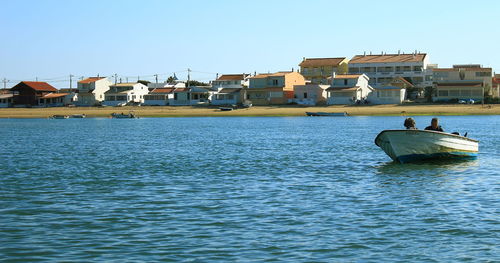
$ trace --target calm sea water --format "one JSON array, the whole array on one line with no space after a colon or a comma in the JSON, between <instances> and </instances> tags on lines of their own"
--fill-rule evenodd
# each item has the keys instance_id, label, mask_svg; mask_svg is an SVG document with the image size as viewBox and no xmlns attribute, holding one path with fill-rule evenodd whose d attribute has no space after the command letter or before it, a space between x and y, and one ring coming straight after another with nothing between
<instances>
[{"instance_id":1,"label":"calm sea water","mask_svg":"<svg viewBox=\"0 0 500 263\"><path fill-rule=\"evenodd\" d=\"M372 142L380 130L402 128L404 117L368 117L326 118L311 117L269 118L148 118L127 120L105 119L32 120L0 119L0 261L117 261L226 262L459 262L500 262L500 135L500 116L440 117L442 126L448 131L469 132L469 137L480 140L480 157L471 161L404 165L394 163ZM431 117L415 117L418 128L429 125Z\"/></svg>"}]
</instances>

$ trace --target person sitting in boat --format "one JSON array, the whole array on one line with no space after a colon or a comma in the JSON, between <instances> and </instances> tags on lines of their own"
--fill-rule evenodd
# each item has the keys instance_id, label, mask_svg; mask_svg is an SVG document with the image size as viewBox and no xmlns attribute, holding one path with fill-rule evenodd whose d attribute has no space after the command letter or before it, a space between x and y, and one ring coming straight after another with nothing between
<instances>
[{"instance_id":1,"label":"person sitting in boat","mask_svg":"<svg viewBox=\"0 0 500 263\"><path fill-rule=\"evenodd\" d=\"M431 125L426 127L425 130L429 130L434 131L444 132L444 131L440 125L439 126L439 122L438 118L433 118L431 122Z\"/></svg>"},{"instance_id":2,"label":"person sitting in boat","mask_svg":"<svg viewBox=\"0 0 500 263\"><path fill-rule=\"evenodd\" d=\"M415 126L416 124L414 119L410 117L408 118L406 118L404 122L404 126L409 130L414 129L418 129Z\"/></svg>"}]
</instances>

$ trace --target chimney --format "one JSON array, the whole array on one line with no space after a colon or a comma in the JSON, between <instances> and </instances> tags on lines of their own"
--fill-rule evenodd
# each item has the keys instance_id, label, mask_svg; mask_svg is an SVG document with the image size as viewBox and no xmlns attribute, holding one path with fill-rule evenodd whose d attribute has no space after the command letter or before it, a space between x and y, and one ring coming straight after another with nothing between
<instances>
[{"instance_id":1,"label":"chimney","mask_svg":"<svg viewBox=\"0 0 500 263\"><path fill-rule=\"evenodd\" d=\"M99 77L99 72L97 75L98 79Z\"/></svg>"},{"instance_id":2,"label":"chimney","mask_svg":"<svg viewBox=\"0 0 500 263\"><path fill-rule=\"evenodd\" d=\"M219 73L216 73L216 81L219 77Z\"/></svg>"}]
</instances>

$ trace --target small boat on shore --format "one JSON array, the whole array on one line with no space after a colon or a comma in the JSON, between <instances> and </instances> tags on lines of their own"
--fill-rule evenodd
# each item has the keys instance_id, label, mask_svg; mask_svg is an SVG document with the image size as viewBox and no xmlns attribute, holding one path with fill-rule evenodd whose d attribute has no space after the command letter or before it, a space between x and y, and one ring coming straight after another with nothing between
<instances>
[{"instance_id":1,"label":"small boat on shore","mask_svg":"<svg viewBox=\"0 0 500 263\"><path fill-rule=\"evenodd\" d=\"M74 114L69 117L73 118L86 118L86 115L84 114Z\"/></svg>"},{"instance_id":2,"label":"small boat on shore","mask_svg":"<svg viewBox=\"0 0 500 263\"><path fill-rule=\"evenodd\" d=\"M478 153L479 143L477 140L471 139L463 136L441 132L425 130L384 130L375 138L375 144L381 148L385 153L395 161L405 163L422 160L436 159L465 158L477 157Z\"/></svg>"},{"instance_id":3,"label":"small boat on shore","mask_svg":"<svg viewBox=\"0 0 500 263\"><path fill-rule=\"evenodd\" d=\"M306 115L309 116L348 116L347 112L306 112Z\"/></svg>"},{"instance_id":4,"label":"small boat on shore","mask_svg":"<svg viewBox=\"0 0 500 263\"><path fill-rule=\"evenodd\" d=\"M67 115L54 115L50 118L55 119L67 119L70 117Z\"/></svg>"},{"instance_id":5,"label":"small boat on shore","mask_svg":"<svg viewBox=\"0 0 500 263\"><path fill-rule=\"evenodd\" d=\"M132 111L127 114L121 113L112 113L111 116L113 118L121 119L134 118L138 118L138 116L136 116Z\"/></svg>"},{"instance_id":6,"label":"small boat on shore","mask_svg":"<svg viewBox=\"0 0 500 263\"><path fill-rule=\"evenodd\" d=\"M222 111L231 111L234 109L231 107L219 107L219 110Z\"/></svg>"}]
</instances>

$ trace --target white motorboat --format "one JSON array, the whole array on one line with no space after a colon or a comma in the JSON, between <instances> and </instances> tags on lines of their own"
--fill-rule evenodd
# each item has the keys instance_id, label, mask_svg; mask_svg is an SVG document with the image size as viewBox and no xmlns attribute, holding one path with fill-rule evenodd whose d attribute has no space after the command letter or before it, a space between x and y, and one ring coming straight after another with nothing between
<instances>
[{"instance_id":1,"label":"white motorboat","mask_svg":"<svg viewBox=\"0 0 500 263\"><path fill-rule=\"evenodd\" d=\"M478 155L479 141L458 135L441 132L425 130L384 130L375 138L375 144L384 150L385 153L395 161L402 163L428 159L447 158L460 158L475 157Z\"/></svg>"}]
</instances>

